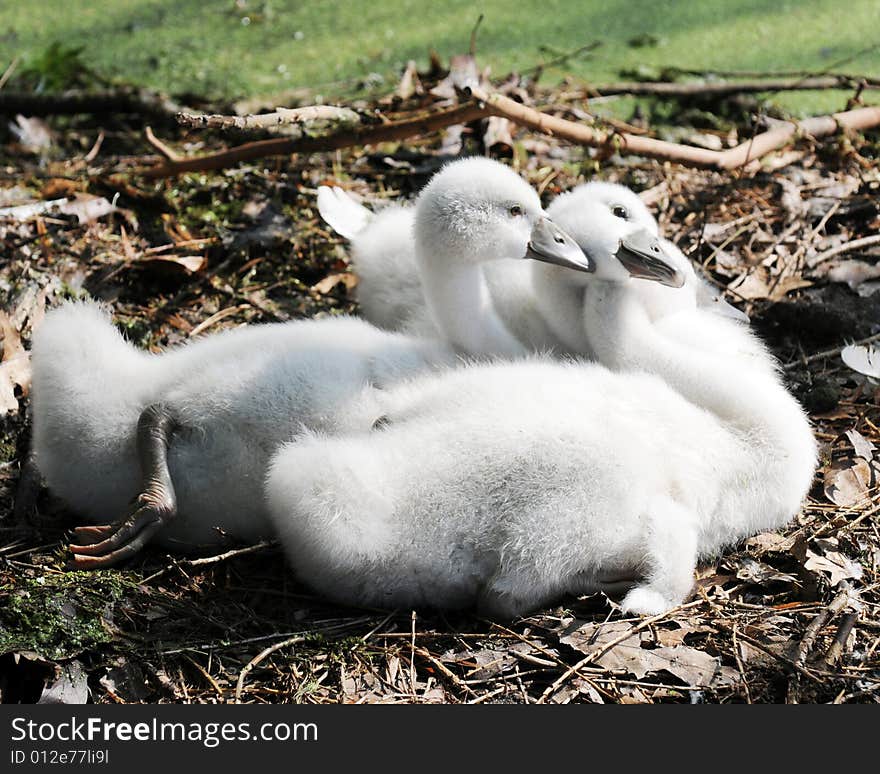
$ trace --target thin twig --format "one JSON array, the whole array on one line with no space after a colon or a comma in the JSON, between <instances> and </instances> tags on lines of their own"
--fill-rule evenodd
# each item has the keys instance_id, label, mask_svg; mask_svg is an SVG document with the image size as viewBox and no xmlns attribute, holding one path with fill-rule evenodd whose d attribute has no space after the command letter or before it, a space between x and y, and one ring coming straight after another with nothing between
<instances>
[{"instance_id":1,"label":"thin twig","mask_svg":"<svg viewBox=\"0 0 880 774\"><path fill-rule=\"evenodd\" d=\"M544 691L537 703L543 703L561 687L571 676L638 632L667 617L683 610L704 604L702 599L682 605L660 614L646 618L618 637L589 654L582 659L573 666L568 668L556 681Z\"/></svg>"},{"instance_id":2,"label":"thin twig","mask_svg":"<svg viewBox=\"0 0 880 774\"><path fill-rule=\"evenodd\" d=\"M300 635L283 640L270 646L261 652L249 662L242 670L237 681L235 692L235 703L240 703L240 699L241 695L247 675L260 663L267 657L273 653L285 647L302 642L305 638Z\"/></svg>"},{"instance_id":3,"label":"thin twig","mask_svg":"<svg viewBox=\"0 0 880 774\"><path fill-rule=\"evenodd\" d=\"M858 250L867 247L880 244L880 234L875 234L869 236L853 240L836 246L814 256L807 261L810 268L814 268L824 262L838 255Z\"/></svg>"},{"instance_id":4,"label":"thin twig","mask_svg":"<svg viewBox=\"0 0 880 774\"><path fill-rule=\"evenodd\" d=\"M738 631L738 638L741 639L751 646L770 656L784 665L814 682L821 682L821 678L803 667L774 651L762 643ZM723 620L716 620L712 622L713 626L728 632L732 630L732 625Z\"/></svg>"},{"instance_id":5,"label":"thin twig","mask_svg":"<svg viewBox=\"0 0 880 774\"><path fill-rule=\"evenodd\" d=\"M804 366L819 360L839 356L846 345L823 351L795 361L792 361L783 365L783 370L790 370L799 366ZM880 334L875 334L851 343L854 345L863 345L872 343L880 340Z\"/></svg>"},{"instance_id":6,"label":"thin twig","mask_svg":"<svg viewBox=\"0 0 880 774\"><path fill-rule=\"evenodd\" d=\"M794 664L803 667L819 633L835 615L847 605L850 599L850 586L843 581L841 590L833 600L822 610L816 615L807 628L795 652Z\"/></svg>"},{"instance_id":7,"label":"thin twig","mask_svg":"<svg viewBox=\"0 0 880 774\"><path fill-rule=\"evenodd\" d=\"M459 689L472 696L476 695L475 691L469 686L462 682L462 680L444 664L426 649L422 647L415 648L414 653L428 660L449 680Z\"/></svg>"},{"instance_id":8,"label":"thin twig","mask_svg":"<svg viewBox=\"0 0 880 774\"><path fill-rule=\"evenodd\" d=\"M161 155L171 162L177 162L183 157L155 136L149 124L144 130L147 141L157 149Z\"/></svg>"},{"instance_id":9,"label":"thin twig","mask_svg":"<svg viewBox=\"0 0 880 774\"><path fill-rule=\"evenodd\" d=\"M12 76L16 70L21 60L20 56L15 56L0 78L0 91L2 89Z\"/></svg>"},{"instance_id":10,"label":"thin twig","mask_svg":"<svg viewBox=\"0 0 880 774\"><path fill-rule=\"evenodd\" d=\"M212 556L189 560L175 561L167 565L162 569L145 578L140 581L141 584L146 584L159 577L176 567L190 567L211 565L244 555L250 554L271 547L277 547L278 542L273 540L265 540L256 544L241 548L230 550L220 554Z\"/></svg>"}]
</instances>

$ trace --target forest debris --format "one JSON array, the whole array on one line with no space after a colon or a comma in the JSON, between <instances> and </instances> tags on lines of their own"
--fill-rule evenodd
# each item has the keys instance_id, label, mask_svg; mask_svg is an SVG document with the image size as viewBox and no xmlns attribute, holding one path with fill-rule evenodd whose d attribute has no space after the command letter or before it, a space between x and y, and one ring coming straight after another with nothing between
<instances>
[{"instance_id":1,"label":"forest debris","mask_svg":"<svg viewBox=\"0 0 880 774\"><path fill-rule=\"evenodd\" d=\"M60 211L60 208L68 203L68 198L60 198L47 201L42 201L19 205L11 207L0 208L0 219L7 219L21 222L30 220L38 216Z\"/></svg>"},{"instance_id":2,"label":"forest debris","mask_svg":"<svg viewBox=\"0 0 880 774\"><path fill-rule=\"evenodd\" d=\"M77 660L72 660L62 664L56 664L56 678L52 684L46 686L37 702L39 704L87 704L89 696L89 691L87 683L87 674L81 662Z\"/></svg>"},{"instance_id":3,"label":"forest debris","mask_svg":"<svg viewBox=\"0 0 880 774\"><path fill-rule=\"evenodd\" d=\"M880 107L863 108L825 116L819 116L796 122L785 122L747 140L734 148L722 151L713 151L626 133L613 134L540 112L497 93L490 93L476 87L465 90L492 114L506 117L523 126L585 145L596 147L612 147L618 152L677 162L687 166L711 168L724 171L736 169L781 147L798 133L820 137L831 135L843 129L859 130L880 125Z\"/></svg>"},{"instance_id":4,"label":"forest debris","mask_svg":"<svg viewBox=\"0 0 880 774\"><path fill-rule=\"evenodd\" d=\"M810 268L814 268L825 261L843 253L850 252L875 245L880 245L880 234L875 234L853 240L837 246L811 257L807 259L807 264Z\"/></svg>"},{"instance_id":5,"label":"forest debris","mask_svg":"<svg viewBox=\"0 0 880 774\"><path fill-rule=\"evenodd\" d=\"M488 91L481 87L473 56L463 55L460 64L454 56L448 82L443 82L443 94L459 89L470 99L453 108L433 112L419 118L409 118L370 126L358 125L318 137L283 138L254 142L206 156L186 159L167 159L156 166L139 170L149 178L174 176L183 172L219 169L237 162L274 155L336 150L340 148L403 139L493 115L504 118L535 131L596 148L680 163L686 166L711 168L722 171L737 169L785 145L798 133L821 138L845 129L860 130L880 125L880 107L861 108L831 115L814 117L797 122L784 122L728 150L718 151L677 144L626 132L609 132L541 112L497 92Z\"/></svg>"},{"instance_id":6,"label":"forest debris","mask_svg":"<svg viewBox=\"0 0 880 774\"><path fill-rule=\"evenodd\" d=\"M490 116L487 121L483 136L483 141L484 147L488 150L500 147L509 150L513 150L513 140L511 132L512 125L509 120L501 117L494 116Z\"/></svg>"},{"instance_id":7,"label":"forest debris","mask_svg":"<svg viewBox=\"0 0 880 774\"><path fill-rule=\"evenodd\" d=\"M820 554L807 547L805 560L804 569L818 573L829 573L831 586L835 586L842 581L861 579L863 572L862 567L856 562L837 550L838 542L836 538L826 538L814 541L821 552Z\"/></svg>"},{"instance_id":8,"label":"forest debris","mask_svg":"<svg viewBox=\"0 0 880 774\"><path fill-rule=\"evenodd\" d=\"M389 142L428 133L456 124L469 122L485 116L485 110L470 101L451 108L397 121L375 125L360 125L342 129L327 135L317 137L281 138L252 142L223 151L205 156L177 160L167 159L155 166L141 169L141 173L150 178L170 177L189 171L200 171L224 168L238 162L271 156L335 150L356 145L369 145L381 142Z\"/></svg>"},{"instance_id":9,"label":"forest debris","mask_svg":"<svg viewBox=\"0 0 880 774\"><path fill-rule=\"evenodd\" d=\"M0 114L23 113L32 116L46 116L90 113L135 114L167 118L182 111L182 107L164 95L142 89L125 88L105 91L70 90L60 93L15 92L7 90L0 91Z\"/></svg>"},{"instance_id":10,"label":"forest debris","mask_svg":"<svg viewBox=\"0 0 880 774\"><path fill-rule=\"evenodd\" d=\"M41 188L40 194L44 200L49 199L68 198L73 196L82 189L81 183L79 181L66 178L59 178L55 177L49 179Z\"/></svg>"},{"instance_id":11,"label":"forest debris","mask_svg":"<svg viewBox=\"0 0 880 774\"><path fill-rule=\"evenodd\" d=\"M401 100L407 100L415 94L422 94L424 91L418 75L417 65L414 60L409 60L404 70L399 83L396 94Z\"/></svg>"},{"instance_id":12,"label":"forest debris","mask_svg":"<svg viewBox=\"0 0 880 774\"><path fill-rule=\"evenodd\" d=\"M9 122L8 127L16 137L22 148L28 152L40 155L45 153L51 148L53 143L52 132L46 123L42 119L34 117L26 117L18 113L14 122Z\"/></svg>"},{"instance_id":13,"label":"forest debris","mask_svg":"<svg viewBox=\"0 0 880 774\"><path fill-rule=\"evenodd\" d=\"M77 192L73 200L67 200L58 207L61 213L68 215L72 215L76 217L80 225L88 224L107 215L117 211L117 207L105 198Z\"/></svg>"},{"instance_id":14,"label":"forest debris","mask_svg":"<svg viewBox=\"0 0 880 774\"><path fill-rule=\"evenodd\" d=\"M14 390L18 387L24 397L28 394L31 380L31 373L30 354L23 347L19 332L14 326L6 312L0 310L0 329L3 335L3 354L0 363L0 415L15 413L19 410L19 403Z\"/></svg>"},{"instance_id":15,"label":"forest debris","mask_svg":"<svg viewBox=\"0 0 880 774\"><path fill-rule=\"evenodd\" d=\"M859 612L849 612L843 618L840 624L832 642L823 658L825 665L829 667L833 667L837 665L842 658L844 654L852 650L854 638L852 636L854 627L859 617Z\"/></svg>"},{"instance_id":16,"label":"forest debris","mask_svg":"<svg viewBox=\"0 0 880 774\"><path fill-rule=\"evenodd\" d=\"M854 290L867 281L880 278L880 264L871 265L862 261L848 260L835 263L827 268L824 273L826 278L829 282L845 283Z\"/></svg>"},{"instance_id":17,"label":"forest debris","mask_svg":"<svg viewBox=\"0 0 880 774\"><path fill-rule=\"evenodd\" d=\"M88 194L76 191L73 200L67 197L31 203L0 209L0 219L5 218L17 221L27 221L39 216L57 212L62 214L75 216L80 225L92 222L108 214L119 210L116 206L103 197Z\"/></svg>"},{"instance_id":18,"label":"forest debris","mask_svg":"<svg viewBox=\"0 0 880 774\"><path fill-rule=\"evenodd\" d=\"M793 290L810 286L814 283L800 276L791 276L785 277L774 283L771 279L766 279L757 271L743 273L728 285L729 289L742 299L750 301L768 299L774 301L780 300Z\"/></svg>"},{"instance_id":19,"label":"forest debris","mask_svg":"<svg viewBox=\"0 0 880 774\"><path fill-rule=\"evenodd\" d=\"M123 656L116 660L115 665L108 669L105 675L100 678L99 683L109 694L121 702L142 702L148 700L152 692L148 684L147 676L139 665Z\"/></svg>"},{"instance_id":20,"label":"forest debris","mask_svg":"<svg viewBox=\"0 0 880 774\"><path fill-rule=\"evenodd\" d=\"M736 577L741 580L760 585L772 582L777 582L800 585L798 579L790 574L779 572L769 565L747 556L731 563L736 569Z\"/></svg>"},{"instance_id":21,"label":"forest debris","mask_svg":"<svg viewBox=\"0 0 880 774\"><path fill-rule=\"evenodd\" d=\"M358 284L358 279L356 275L350 272L340 272L336 273L328 274L325 278L311 286L311 290L324 294L331 292L336 286L342 284L347 291L352 290Z\"/></svg>"},{"instance_id":22,"label":"forest debris","mask_svg":"<svg viewBox=\"0 0 880 774\"><path fill-rule=\"evenodd\" d=\"M721 666L718 658L692 647L681 645L646 648L645 644L650 642L650 635L636 630L628 622L588 623L576 622L559 641L585 653L613 642L632 630L631 636L627 637L597 657L594 663L610 670L622 670L640 680L650 673L666 671L683 681L688 686L699 687L719 685L737 681L739 677L735 670Z\"/></svg>"},{"instance_id":23,"label":"forest debris","mask_svg":"<svg viewBox=\"0 0 880 774\"><path fill-rule=\"evenodd\" d=\"M764 532L750 538L746 541L746 545L760 553L769 552L788 552L792 547L795 541L790 537L785 537L775 532Z\"/></svg>"},{"instance_id":24,"label":"forest debris","mask_svg":"<svg viewBox=\"0 0 880 774\"><path fill-rule=\"evenodd\" d=\"M749 80L682 82L652 81L632 81L602 84L590 88L601 96L621 95L652 96L671 98L705 97L718 99L737 94L742 94L820 89L852 88L859 79L847 75L833 76L824 76L785 78L764 77Z\"/></svg>"},{"instance_id":25,"label":"forest debris","mask_svg":"<svg viewBox=\"0 0 880 774\"><path fill-rule=\"evenodd\" d=\"M185 270L187 274L192 274L203 270L207 264L207 257L200 255L188 255L162 254L146 255L146 254L136 261L137 264L147 264L154 263L180 267Z\"/></svg>"},{"instance_id":26,"label":"forest debris","mask_svg":"<svg viewBox=\"0 0 880 774\"><path fill-rule=\"evenodd\" d=\"M868 493L877 483L878 467L874 460L874 446L853 428L835 440L832 446L831 461L824 473L824 492L829 501L841 507L849 507L865 500Z\"/></svg>"},{"instance_id":27,"label":"forest debris","mask_svg":"<svg viewBox=\"0 0 880 774\"><path fill-rule=\"evenodd\" d=\"M349 108L326 105L315 105L301 108L290 108L276 107L274 112L254 115L228 116L213 114L196 114L181 112L174 117L181 125L190 127L245 131L259 129L277 128L282 126L307 125L322 122L341 124L351 124L360 122L360 117L357 112Z\"/></svg>"}]
</instances>

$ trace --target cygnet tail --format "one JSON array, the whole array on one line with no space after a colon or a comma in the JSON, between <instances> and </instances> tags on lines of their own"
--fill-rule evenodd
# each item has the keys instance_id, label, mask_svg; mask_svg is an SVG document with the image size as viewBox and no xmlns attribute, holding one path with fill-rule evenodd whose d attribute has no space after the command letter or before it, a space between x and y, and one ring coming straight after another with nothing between
<instances>
[{"instance_id":1,"label":"cygnet tail","mask_svg":"<svg viewBox=\"0 0 880 774\"><path fill-rule=\"evenodd\" d=\"M87 302L71 302L49 312L34 334L31 357L32 365L32 405L34 420L34 446L38 458L64 439L74 445L85 436L93 438L132 431L126 426L137 419L138 406L142 404L147 372L152 357L127 343L113 325L106 311L98 304Z\"/></svg>"},{"instance_id":2,"label":"cygnet tail","mask_svg":"<svg viewBox=\"0 0 880 774\"><path fill-rule=\"evenodd\" d=\"M63 390L73 393L92 393L109 387L108 378L122 379L127 374L145 364L148 357L124 340L112 323L107 312L100 305L90 302L70 302L48 313L34 334L32 351L33 380L37 394L48 391Z\"/></svg>"},{"instance_id":3,"label":"cygnet tail","mask_svg":"<svg viewBox=\"0 0 880 774\"><path fill-rule=\"evenodd\" d=\"M145 391L150 389L152 368L158 360L127 343L113 325L106 311L95 303L71 302L49 312L34 334L31 357L33 373L32 377L33 447L37 465L50 488L76 510L90 515L110 517L123 507L137 484L137 468L133 439L139 415L145 404Z\"/></svg>"},{"instance_id":4,"label":"cygnet tail","mask_svg":"<svg viewBox=\"0 0 880 774\"><path fill-rule=\"evenodd\" d=\"M337 187L320 186L318 190L317 201L318 210L323 220L341 236L350 240L365 229L372 217L371 211L355 201L344 191Z\"/></svg>"}]
</instances>

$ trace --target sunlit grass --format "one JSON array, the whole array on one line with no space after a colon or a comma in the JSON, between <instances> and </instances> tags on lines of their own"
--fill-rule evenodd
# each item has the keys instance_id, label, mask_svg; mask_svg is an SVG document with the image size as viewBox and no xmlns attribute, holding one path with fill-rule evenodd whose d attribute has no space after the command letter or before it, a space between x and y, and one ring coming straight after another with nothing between
<instances>
[{"instance_id":1,"label":"sunlit grass","mask_svg":"<svg viewBox=\"0 0 880 774\"><path fill-rule=\"evenodd\" d=\"M880 5L874 0L852 0L844 6L834 0L704 0L700 2L620 0L527 0L515 3L504 0L421 2L414 0L356 0L352 2L305 2L298 0L210 0L203 2L172 0L95 0L91 2L35 0L0 5L0 69L18 55L25 61L35 58L54 40L85 48L82 59L103 75L176 93L193 92L215 97L255 96L307 86L329 97L349 92L363 78L388 91L408 58L426 66L432 47L445 59L467 49L469 34L479 12L486 15L478 36L478 58L497 75L532 66L556 52L570 51L594 40L603 44L588 56L574 57L563 67L549 70L545 77L549 83L567 74L594 82L618 80L623 70L666 66L763 71L792 70L822 71L845 59L841 69L880 77L880 49L858 54L879 41ZM843 108L844 93L786 96L785 103L797 110L810 112ZM649 45L629 45L637 37Z\"/></svg>"}]
</instances>

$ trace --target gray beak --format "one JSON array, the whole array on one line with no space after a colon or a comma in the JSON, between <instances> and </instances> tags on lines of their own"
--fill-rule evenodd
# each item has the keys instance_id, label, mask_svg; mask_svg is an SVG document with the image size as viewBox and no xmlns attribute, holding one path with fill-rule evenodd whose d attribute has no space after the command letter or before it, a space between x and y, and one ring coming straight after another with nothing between
<instances>
[{"instance_id":1,"label":"gray beak","mask_svg":"<svg viewBox=\"0 0 880 774\"><path fill-rule=\"evenodd\" d=\"M746 324L750 324L750 318L745 313L728 303L719 292L700 282L700 287L697 294L697 303L700 308L706 309L720 315Z\"/></svg>"},{"instance_id":2,"label":"gray beak","mask_svg":"<svg viewBox=\"0 0 880 774\"><path fill-rule=\"evenodd\" d=\"M686 280L684 274L673 266L673 262L666 253L660 240L646 229L640 229L621 240L616 257L633 277L651 280L675 288L681 288Z\"/></svg>"},{"instance_id":3,"label":"gray beak","mask_svg":"<svg viewBox=\"0 0 880 774\"><path fill-rule=\"evenodd\" d=\"M530 235L530 240L524 257L565 267L585 272L595 272L595 265L585 254L574 240L564 231L546 217L542 217L533 228Z\"/></svg>"}]
</instances>

